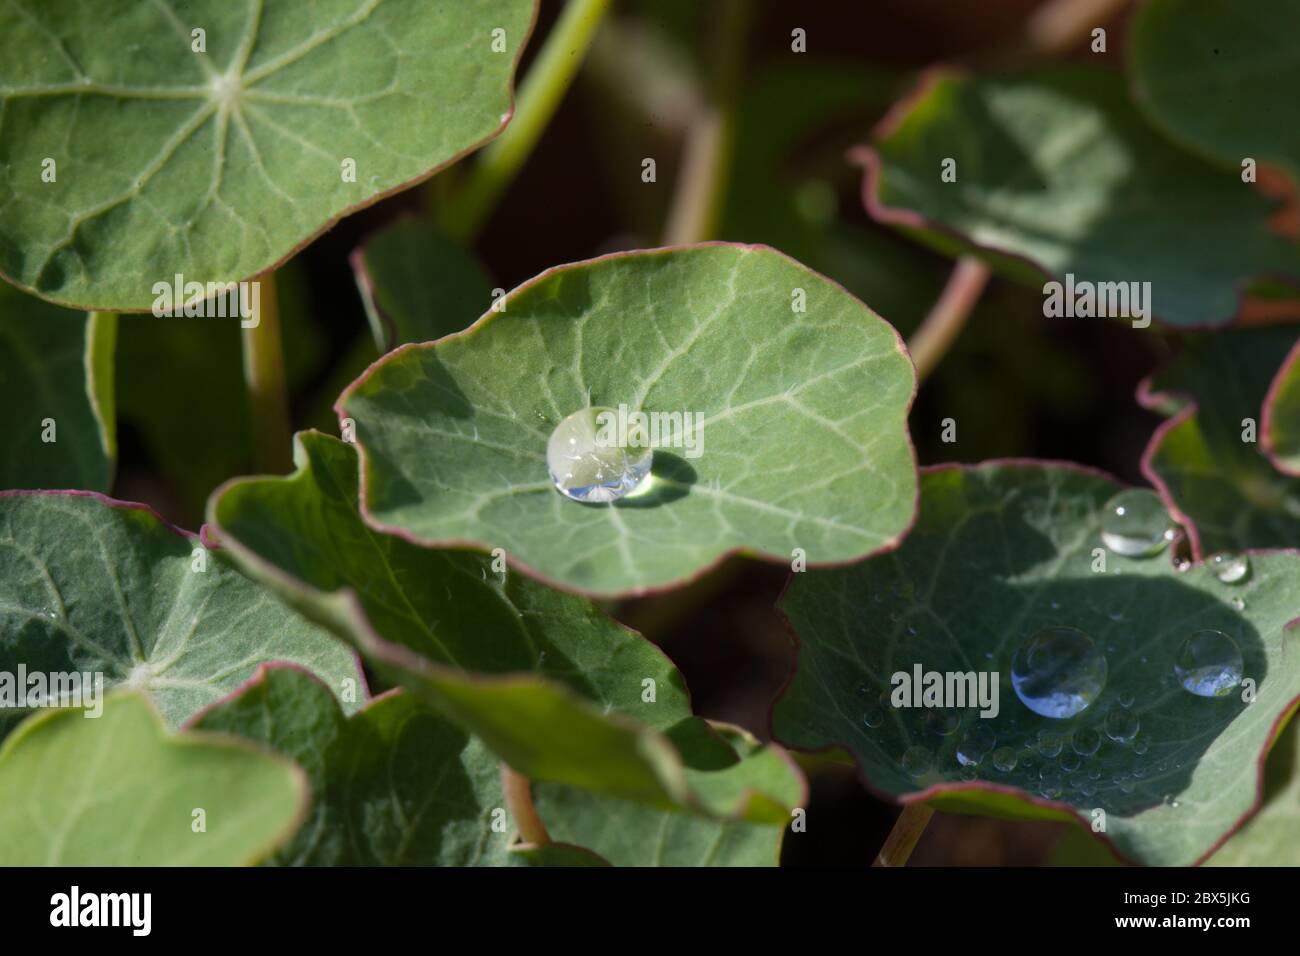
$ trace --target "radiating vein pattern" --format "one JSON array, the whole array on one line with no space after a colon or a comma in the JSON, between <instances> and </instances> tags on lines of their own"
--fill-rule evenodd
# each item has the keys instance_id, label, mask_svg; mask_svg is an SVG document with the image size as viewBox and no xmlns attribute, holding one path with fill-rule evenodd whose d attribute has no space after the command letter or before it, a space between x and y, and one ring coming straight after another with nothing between
<instances>
[{"instance_id":1,"label":"radiating vein pattern","mask_svg":"<svg viewBox=\"0 0 1300 956\"><path fill-rule=\"evenodd\" d=\"M812 563L850 560L892 543L911 519L916 484L905 422L913 388L913 371L892 329L842 289L769 249L715 246L616 256L551 271L507 297L505 307L464 334L395 353L340 398L340 414L355 419L365 457L366 507L373 522L430 541L466 541L504 551L549 579L587 591L620 592L659 586L697 573L733 549L784 557L800 547ZM647 495L600 508L578 504L559 495L548 482L545 455L549 431L566 416L588 405L701 416L701 441L695 449L669 442L658 450Z\"/></svg>"},{"instance_id":2,"label":"radiating vein pattern","mask_svg":"<svg viewBox=\"0 0 1300 956\"><path fill-rule=\"evenodd\" d=\"M438 5L412 0L332 0L303 4L247 0L57 0L0 0L0 169L0 273L56 301L123 309L149 309L153 283L180 273L194 281L233 281L264 271L344 212L420 177L492 137L510 110L513 69L534 13L530 0L476 0ZM505 29L506 52L492 50L492 30Z\"/></svg>"}]
</instances>

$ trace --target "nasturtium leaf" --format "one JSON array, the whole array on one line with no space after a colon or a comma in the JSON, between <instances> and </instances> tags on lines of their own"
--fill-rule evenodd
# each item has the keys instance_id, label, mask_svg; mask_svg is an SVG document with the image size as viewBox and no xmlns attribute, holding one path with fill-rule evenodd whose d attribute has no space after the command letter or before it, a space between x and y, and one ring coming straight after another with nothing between
<instances>
[{"instance_id":1,"label":"nasturtium leaf","mask_svg":"<svg viewBox=\"0 0 1300 956\"><path fill-rule=\"evenodd\" d=\"M1122 77L1100 70L1066 67L1026 75L969 77L936 72L863 156L868 170L863 194L874 216L900 226L948 252L974 251L1023 278L1041 274L1064 284L1072 274L1075 283L1151 283L1141 301L1155 318L1172 326L1220 325L1234 318L1243 287L1253 278L1271 274L1300 277L1300 261L1293 249L1267 229L1270 204L1232 170L1225 171L1176 146L1148 126L1129 101ZM944 162L952 159L955 181L943 181ZM1138 313L1130 289L1129 312Z\"/></svg>"},{"instance_id":2,"label":"nasturtium leaf","mask_svg":"<svg viewBox=\"0 0 1300 956\"><path fill-rule=\"evenodd\" d=\"M307 772L314 801L306 823L267 861L279 865L500 865L506 862L513 825L493 829L494 811L504 811L499 762L483 746L415 696L398 690L375 699L348 717L329 688L311 675L295 668L274 665L261 668L255 678L230 697L201 713L191 726L195 729L224 732L257 741L287 756Z\"/></svg>"},{"instance_id":3,"label":"nasturtium leaf","mask_svg":"<svg viewBox=\"0 0 1300 956\"><path fill-rule=\"evenodd\" d=\"M1300 85L1300 7L1290 0L1254 0L1247 9L1232 0L1153 0L1140 6L1134 16L1129 53L1136 102L1156 125L1203 154L1238 168L1245 158L1281 165L1300 185L1300 100L1293 93Z\"/></svg>"},{"instance_id":4,"label":"nasturtium leaf","mask_svg":"<svg viewBox=\"0 0 1300 956\"><path fill-rule=\"evenodd\" d=\"M773 814L769 822L755 823L734 819L712 819L654 809L626 801L601 798L575 788L550 784L538 784L533 787L533 800L552 838L587 847L615 866L773 866L778 863L782 838L791 816ZM802 778L785 755L759 745L752 737L731 729L720 729L738 752L755 758L757 762L746 769L752 779L760 772L769 775L768 790L782 794L787 807L806 806L807 793Z\"/></svg>"},{"instance_id":5,"label":"nasturtium leaf","mask_svg":"<svg viewBox=\"0 0 1300 956\"><path fill-rule=\"evenodd\" d=\"M1300 477L1300 338L1275 377L1267 395L1261 424L1263 445L1266 453L1278 469L1288 474Z\"/></svg>"},{"instance_id":6,"label":"nasturtium leaf","mask_svg":"<svg viewBox=\"0 0 1300 956\"><path fill-rule=\"evenodd\" d=\"M168 725L175 727L204 706L228 694L266 661L286 659L319 673L339 695L355 700L364 686L355 657L324 632L286 608L269 593L220 562L194 538L165 524L150 509L89 494L0 492L0 672L50 675L101 674L104 688L121 684L149 691ZM0 734L27 714L16 696L10 701L0 696Z\"/></svg>"},{"instance_id":7,"label":"nasturtium leaf","mask_svg":"<svg viewBox=\"0 0 1300 956\"><path fill-rule=\"evenodd\" d=\"M1262 413L1269 384L1297 339L1296 330L1285 325L1234 330L1189 339L1175 361L1139 388L1139 401L1172 417L1155 432L1143 457L1143 471L1160 491L1166 503L1187 529L1195 555L1253 547L1294 547L1300 540L1300 479L1279 472L1260 448L1267 445L1266 413Z\"/></svg>"},{"instance_id":8,"label":"nasturtium leaf","mask_svg":"<svg viewBox=\"0 0 1300 956\"><path fill-rule=\"evenodd\" d=\"M383 354L402 344L434 340L466 328L491 305L492 285L482 265L464 247L437 231L429 222L405 218L372 236L354 252L351 262L378 350Z\"/></svg>"},{"instance_id":9,"label":"nasturtium leaf","mask_svg":"<svg viewBox=\"0 0 1300 956\"><path fill-rule=\"evenodd\" d=\"M1136 560L1105 549L1100 532L1103 508L1120 487L1101 474L1053 463L996 462L974 467L941 466L923 473L919 523L898 551L851 567L795 574L781 606L798 636L797 670L773 714L776 738L801 749L847 746L873 788L906 802L927 800L943 808L1003 815L1083 819L1090 827L1104 810L1107 839L1128 859L1155 864L1189 864L1202 858L1255 807L1255 766L1300 694L1300 630L1294 626L1300 589L1300 557L1293 553L1251 552L1248 578L1225 584L1203 563L1178 572L1168 553ZM1041 716L1023 703L1010 678L1018 650L1045 628L1082 630L1106 661L1106 682L1085 709L1069 720ZM1246 703L1244 683L1219 698L1194 696L1175 677L1174 664L1187 638L1202 628L1224 632L1241 651L1241 673L1253 683L1254 701ZM893 707L896 673L914 674L985 674L998 691L997 715L981 719L979 706ZM1033 645L1032 669L1080 678L1078 657L1041 657ZM1074 703L1088 700L1081 681L1058 689ZM957 751L979 758L964 774Z\"/></svg>"},{"instance_id":10,"label":"nasturtium leaf","mask_svg":"<svg viewBox=\"0 0 1300 956\"><path fill-rule=\"evenodd\" d=\"M496 559L470 552L429 550L369 528L358 512L358 456L353 445L310 431L295 440L296 473L287 477L239 479L226 485L210 502L211 529L233 561L300 611L358 649L380 673L428 699L524 775L662 807L683 807L714 815L767 821L787 813L785 781L772 772L769 753L742 754L691 714L682 676L658 649L581 598L552 590L518 573L493 566Z\"/></svg>"},{"instance_id":11,"label":"nasturtium leaf","mask_svg":"<svg viewBox=\"0 0 1300 956\"><path fill-rule=\"evenodd\" d=\"M168 735L150 701L140 692L116 692L106 699L101 716L87 719L79 709L50 710L29 718L0 746L0 859L7 865L110 866L217 866L255 863L294 833L306 811L310 791L303 771L270 751L228 737L206 734Z\"/></svg>"},{"instance_id":12,"label":"nasturtium leaf","mask_svg":"<svg viewBox=\"0 0 1300 956\"><path fill-rule=\"evenodd\" d=\"M1260 810L1218 850L1206 861L1209 866L1296 866L1300 861L1300 723L1292 720L1277 741L1264 766L1264 803Z\"/></svg>"},{"instance_id":13,"label":"nasturtium leaf","mask_svg":"<svg viewBox=\"0 0 1300 956\"><path fill-rule=\"evenodd\" d=\"M567 589L606 595L638 593L687 581L736 550L787 562L798 548L811 565L853 560L895 544L913 518L916 476L905 421L914 388L914 371L895 330L836 285L767 247L714 244L615 255L550 270L515 290L469 330L434 343L399 349L375 365L339 398L339 417L354 420L363 463L364 512L370 524L430 546L455 545L504 550L514 566ZM581 504L558 494L548 475L546 452L550 433L562 419L592 405L678 418L662 424L648 491L603 507Z\"/></svg>"},{"instance_id":14,"label":"nasturtium leaf","mask_svg":"<svg viewBox=\"0 0 1300 956\"><path fill-rule=\"evenodd\" d=\"M150 310L156 281L238 281L273 267L343 215L414 183L489 140L504 127L512 110L512 77L536 12L532 0L487 0L432 4L419 0L333 0L312 4L204 0L183 4L110 0L94 4L5 4L0 13L0 162L8 172L0 181L0 274L52 301L119 310Z\"/></svg>"},{"instance_id":15,"label":"nasturtium leaf","mask_svg":"<svg viewBox=\"0 0 1300 956\"><path fill-rule=\"evenodd\" d=\"M0 459L0 488L109 490L116 452L112 365L117 319L110 314L72 312L51 305L0 282L0 402L8 422L5 453Z\"/></svg>"}]
</instances>

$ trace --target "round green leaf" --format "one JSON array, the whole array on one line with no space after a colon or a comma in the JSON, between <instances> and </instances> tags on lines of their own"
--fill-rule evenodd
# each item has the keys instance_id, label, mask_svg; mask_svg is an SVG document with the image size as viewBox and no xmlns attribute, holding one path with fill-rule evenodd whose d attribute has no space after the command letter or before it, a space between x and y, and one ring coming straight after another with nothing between
<instances>
[{"instance_id":1,"label":"round green leaf","mask_svg":"<svg viewBox=\"0 0 1300 956\"><path fill-rule=\"evenodd\" d=\"M1279 370L1266 397L1261 426L1263 434L1262 441L1265 451L1278 469L1288 474L1300 477L1300 338Z\"/></svg>"},{"instance_id":2,"label":"round green leaf","mask_svg":"<svg viewBox=\"0 0 1300 956\"><path fill-rule=\"evenodd\" d=\"M605 595L638 593L683 583L737 550L785 562L800 548L810 565L849 561L894 545L912 520L915 504L914 458L905 423L916 378L896 331L838 286L767 247L718 244L622 254L553 269L517 289L469 330L434 343L399 349L375 365L338 400L340 418L354 420L363 462L363 510L370 524L428 546L503 548L515 566L566 589ZM657 450L649 493L603 506L582 505L559 495L548 477L545 448L551 431L563 418L590 405L703 417L701 445Z\"/></svg>"},{"instance_id":3,"label":"round green leaf","mask_svg":"<svg viewBox=\"0 0 1300 956\"><path fill-rule=\"evenodd\" d=\"M1300 100L1293 93L1300 85L1300 7L1290 0L1252 0L1248 11L1232 0L1151 0L1135 12L1129 52L1136 101L1153 122L1210 158L1237 166L1247 157L1284 166L1294 180L1300 183Z\"/></svg>"},{"instance_id":4,"label":"round green leaf","mask_svg":"<svg viewBox=\"0 0 1300 956\"><path fill-rule=\"evenodd\" d=\"M1294 328L1278 326L1235 330L1188 339L1176 361L1139 387L1139 402L1173 417L1155 432L1142 458L1143 471L1187 530L1196 556L1252 547L1291 547L1300 541L1300 480L1277 471L1262 450L1284 426L1285 414L1264 409L1268 385L1297 339Z\"/></svg>"},{"instance_id":5,"label":"round green leaf","mask_svg":"<svg viewBox=\"0 0 1300 956\"><path fill-rule=\"evenodd\" d=\"M476 553L425 549L369 528L358 513L358 455L350 444L310 431L296 437L297 472L285 478L236 479L210 501L210 523L225 552L245 571L358 650L384 675L405 685L480 738L504 761L526 776L660 807L770 822L788 813L789 776L773 772L770 753L742 754L691 713L682 676L655 646L612 621L585 599L551 590Z\"/></svg>"},{"instance_id":6,"label":"round green leaf","mask_svg":"<svg viewBox=\"0 0 1300 956\"><path fill-rule=\"evenodd\" d=\"M898 551L849 568L795 574L781 605L799 638L796 673L773 711L776 738L800 749L846 746L875 790L905 801L928 800L942 808L1004 815L1105 822L1104 834L1126 858L1152 864L1187 864L1199 860L1256 808L1255 767L1300 697L1300 626L1300 554L1252 552L1246 581L1224 584L1202 563L1178 572L1166 554L1139 561L1106 550L1099 534L1103 507L1120 487L1102 475L1071 466L1026 462L996 462L974 467L943 466L924 472L919 523ZM1083 630L1106 658L1109 678L1091 706L1069 721L1040 716L1022 703L1010 681L1013 657L1025 641L1041 629L1064 626ZM1172 666L1186 637L1204 627L1222 631L1236 641L1254 691L1254 702L1243 700L1243 687L1223 698L1196 697L1181 687ZM996 716L980 718L980 707L893 707L894 674L989 674L999 696ZM955 751L978 726L1018 755L1014 769L999 770L986 740L980 762L964 776ZM1122 744L1107 733L1108 719L1117 736L1126 737L1125 717L1139 724L1135 740ZM1100 748L1088 755L1087 732L1100 733Z\"/></svg>"},{"instance_id":7,"label":"round green leaf","mask_svg":"<svg viewBox=\"0 0 1300 956\"><path fill-rule=\"evenodd\" d=\"M1150 282L1150 295L1144 302L1156 319L1174 326L1221 325L1234 318L1241 292L1251 278L1270 273L1300 280L1300 264L1293 249L1266 228L1271 205L1233 171L1225 171L1173 145L1149 127L1129 101L1122 78L1109 72L1071 67L1012 77L992 75L971 77L934 72L892 120L873 147L859 152L868 167L863 196L874 217L900 226L950 253L976 252L1028 280L1043 276L1062 282ZM943 163L953 159L956 181L943 181Z\"/></svg>"},{"instance_id":8,"label":"round green leaf","mask_svg":"<svg viewBox=\"0 0 1300 956\"><path fill-rule=\"evenodd\" d=\"M272 268L344 215L422 179L497 135L511 116L513 75L536 12L532 0L498 0L431 4L420 0L325 0L308 5L250 0L201 0L194 2L109 0L94 4L9 3L0 8L0 145L0 274L54 302L138 312L152 308L155 281L236 281Z\"/></svg>"},{"instance_id":9,"label":"round green leaf","mask_svg":"<svg viewBox=\"0 0 1300 956\"><path fill-rule=\"evenodd\" d=\"M291 763L268 752L234 740L206 734L166 735L158 714L142 693L121 691L109 697L99 718L87 719L76 709L49 710L24 722L0 747L0 859L10 866L225 866L254 863L292 835L305 815L310 792L304 773Z\"/></svg>"},{"instance_id":10,"label":"round green leaf","mask_svg":"<svg viewBox=\"0 0 1300 956\"><path fill-rule=\"evenodd\" d=\"M175 727L204 706L226 695L268 660L297 662L321 675L341 695L364 686L354 655L237 572L223 565L194 538L163 523L151 510L89 493L0 493L0 673L101 674L104 687L124 685L149 691L169 726ZM0 733L8 729L28 712L14 701L0 702Z\"/></svg>"},{"instance_id":11,"label":"round green leaf","mask_svg":"<svg viewBox=\"0 0 1300 956\"><path fill-rule=\"evenodd\" d=\"M117 323L114 315L70 312L25 295L0 282L0 404L11 424L5 454L0 460L0 489L78 489L107 491L111 481L116 449L112 364Z\"/></svg>"}]
</instances>

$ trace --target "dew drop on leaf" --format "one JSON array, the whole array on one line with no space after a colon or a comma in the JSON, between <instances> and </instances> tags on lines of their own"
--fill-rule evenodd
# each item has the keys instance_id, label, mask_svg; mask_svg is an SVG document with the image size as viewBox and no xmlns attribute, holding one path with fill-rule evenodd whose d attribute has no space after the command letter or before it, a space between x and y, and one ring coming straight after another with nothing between
<instances>
[{"instance_id":1,"label":"dew drop on leaf","mask_svg":"<svg viewBox=\"0 0 1300 956\"><path fill-rule=\"evenodd\" d=\"M1096 753L1100 746L1101 740L1100 734L1096 730L1089 728L1081 728L1073 732L1071 739L1072 748L1076 754L1083 756L1090 756Z\"/></svg>"},{"instance_id":2,"label":"dew drop on leaf","mask_svg":"<svg viewBox=\"0 0 1300 956\"><path fill-rule=\"evenodd\" d=\"M1162 551L1174 537L1174 525L1158 495L1152 491L1144 489L1130 489L1113 496L1104 507L1102 519L1102 540L1108 549L1126 557L1150 557Z\"/></svg>"},{"instance_id":3,"label":"dew drop on leaf","mask_svg":"<svg viewBox=\"0 0 1300 956\"><path fill-rule=\"evenodd\" d=\"M902 766L905 772L914 777L919 777L929 772L933 767L934 758L931 752L923 746L915 745L908 748L902 756Z\"/></svg>"},{"instance_id":4,"label":"dew drop on leaf","mask_svg":"<svg viewBox=\"0 0 1300 956\"><path fill-rule=\"evenodd\" d=\"M1250 567L1248 556L1226 552L1221 552L1210 556L1207 560L1207 564L1216 578L1222 583L1231 584L1239 583L1245 580L1249 574Z\"/></svg>"},{"instance_id":5,"label":"dew drop on leaf","mask_svg":"<svg viewBox=\"0 0 1300 956\"><path fill-rule=\"evenodd\" d=\"M1054 757L1061 752L1063 743L1060 735L1051 731L1044 730L1039 732L1037 739L1036 748L1043 757Z\"/></svg>"},{"instance_id":6,"label":"dew drop on leaf","mask_svg":"<svg viewBox=\"0 0 1300 956\"><path fill-rule=\"evenodd\" d=\"M1241 682L1243 667L1242 653L1233 639L1221 631L1210 629L1203 629L1195 632L1184 641L1174 661L1174 672L1185 690L1199 697L1225 697Z\"/></svg>"},{"instance_id":7,"label":"dew drop on leaf","mask_svg":"<svg viewBox=\"0 0 1300 956\"><path fill-rule=\"evenodd\" d=\"M1133 740L1140 728L1140 722L1138 716L1129 711L1119 708L1113 708L1106 716L1104 724L1106 735L1115 742L1127 743Z\"/></svg>"},{"instance_id":8,"label":"dew drop on leaf","mask_svg":"<svg viewBox=\"0 0 1300 956\"><path fill-rule=\"evenodd\" d=\"M998 770L1002 772L1011 772L1016 768L1018 761L1018 757L1014 748L1006 746L1002 746L993 751L992 756L993 765Z\"/></svg>"},{"instance_id":9,"label":"dew drop on leaf","mask_svg":"<svg viewBox=\"0 0 1300 956\"><path fill-rule=\"evenodd\" d=\"M1058 719L1071 718L1082 712L1096 700L1105 686L1107 671L1106 659L1091 638L1076 628L1053 626L1039 631L1026 640L1015 653L1012 662L1012 683L1017 696L1032 711L1042 716Z\"/></svg>"},{"instance_id":10,"label":"dew drop on leaf","mask_svg":"<svg viewBox=\"0 0 1300 956\"><path fill-rule=\"evenodd\" d=\"M591 503L606 503L626 496L641 486L650 474L653 458L653 450L643 429L636 427L636 419L630 421L625 435L618 435L618 411L601 407L581 409L565 418L553 430L547 444L547 464L551 480L563 495L577 501Z\"/></svg>"}]
</instances>

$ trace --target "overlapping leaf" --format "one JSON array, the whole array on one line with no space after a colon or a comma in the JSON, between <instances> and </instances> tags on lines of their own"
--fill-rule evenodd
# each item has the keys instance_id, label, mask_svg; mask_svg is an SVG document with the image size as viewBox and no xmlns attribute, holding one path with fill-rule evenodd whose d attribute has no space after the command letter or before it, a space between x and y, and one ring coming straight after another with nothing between
<instances>
[{"instance_id":1,"label":"overlapping leaf","mask_svg":"<svg viewBox=\"0 0 1300 956\"><path fill-rule=\"evenodd\" d=\"M1261 413L1269 384L1297 339L1294 327L1280 326L1237 330L1188 340L1179 358L1139 389L1139 401L1172 417L1154 435L1143 457L1143 470L1188 530L1194 552L1199 555L1250 547L1292 547L1300 542L1300 479L1278 472L1261 449L1285 422L1284 412Z\"/></svg>"},{"instance_id":2,"label":"overlapping leaf","mask_svg":"<svg viewBox=\"0 0 1300 956\"><path fill-rule=\"evenodd\" d=\"M166 525L149 509L84 493L7 493L0 495L0 672L11 674L101 674L105 686L125 685L149 691L169 726L178 725L202 707L226 695L268 660L297 662L320 675L338 693L359 697L362 681L354 656L323 632L287 609L268 593L218 561L192 538ZM0 733L11 728L26 712L16 698L0 707Z\"/></svg>"},{"instance_id":3,"label":"overlapping leaf","mask_svg":"<svg viewBox=\"0 0 1300 956\"><path fill-rule=\"evenodd\" d=\"M70 312L25 295L0 282L0 402L9 425L4 457L0 457L0 489L68 488L108 491L116 453L112 365L116 327L114 316Z\"/></svg>"},{"instance_id":4,"label":"overlapping leaf","mask_svg":"<svg viewBox=\"0 0 1300 956\"><path fill-rule=\"evenodd\" d=\"M634 633L620 627L583 599L550 590L516 573L493 568L494 559L468 552L428 550L368 528L357 510L358 455L351 445L317 433L302 433L296 443L297 473L286 478L238 479L213 497L209 518L224 550L247 572L359 650L383 674L424 696L523 774L661 808L676 808L770 822L786 817L792 770L783 778L773 772L770 753L741 754L690 712L682 677L660 651Z\"/></svg>"},{"instance_id":5,"label":"overlapping leaf","mask_svg":"<svg viewBox=\"0 0 1300 956\"><path fill-rule=\"evenodd\" d=\"M382 354L404 343L430 341L466 328L491 305L491 284L481 264L459 244L443 235L427 222L407 218L370 237L352 256L352 266L376 343Z\"/></svg>"},{"instance_id":6,"label":"overlapping leaf","mask_svg":"<svg viewBox=\"0 0 1300 956\"><path fill-rule=\"evenodd\" d=\"M575 788L542 783L533 787L533 800L552 838L589 848L616 866L776 866L789 815L783 820L775 811L766 822L710 819L694 815L668 813L624 800L604 799ZM806 806L806 791L783 757L740 732L726 731L729 744L755 761L745 771L752 778L765 773L769 792L780 794L786 807Z\"/></svg>"},{"instance_id":7,"label":"overlapping leaf","mask_svg":"<svg viewBox=\"0 0 1300 956\"><path fill-rule=\"evenodd\" d=\"M1300 84L1300 7L1288 0L1258 0L1246 6L1227 0L1154 0L1141 6L1134 17L1130 55L1136 100L1156 124L1206 155L1238 167L1246 157L1282 165L1300 185L1300 100L1293 93Z\"/></svg>"},{"instance_id":8,"label":"overlapping leaf","mask_svg":"<svg viewBox=\"0 0 1300 956\"><path fill-rule=\"evenodd\" d=\"M1170 143L1148 125L1129 101L1121 77L1101 70L1054 68L1022 77L933 75L864 157L868 167L864 198L873 214L915 233L946 251L974 250L1026 278L1043 274L1063 282L1069 274L1078 282L1150 282L1153 317L1175 326L1220 325L1234 317L1241 293L1252 278L1268 275L1300 278L1300 261L1291 247L1268 231L1269 204L1232 170L1225 171ZM943 162L954 159L956 181L943 181Z\"/></svg>"},{"instance_id":9,"label":"overlapping leaf","mask_svg":"<svg viewBox=\"0 0 1300 956\"><path fill-rule=\"evenodd\" d=\"M306 809L309 793L305 775L290 762L241 741L205 734L167 735L155 710L140 692L119 692L109 697L99 718L84 718L80 709L51 710L30 718L0 747L0 861L7 865L113 866L215 866L254 863L293 834Z\"/></svg>"},{"instance_id":10,"label":"overlapping leaf","mask_svg":"<svg viewBox=\"0 0 1300 956\"><path fill-rule=\"evenodd\" d=\"M479 0L431 5L420 0L334 0L308 5L247 0L203 0L187 3L112 0L70 4L8 3L0 10L0 163L12 172L0 181L0 274L56 302L128 310L148 310L154 301L153 284L179 273L191 281L231 281L261 273L281 261L342 215L422 178L495 136L512 112L512 77L536 11L531 0Z\"/></svg>"},{"instance_id":11,"label":"overlapping leaf","mask_svg":"<svg viewBox=\"0 0 1300 956\"><path fill-rule=\"evenodd\" d=\"M1106 837L1128 858L1148 863L1187 864L1202 858L1255 807L1255 765L1300 694L1300 627L1300 558L1293 553L1254 553L1246 581L1226 585L1201 563L1179 573L1166 555L1137 561L1104 550L1099 531L1103 506L1118 488L1106 477L1065 465L992 463L971 468L943 467L924 473L919 523L898 551L849 568L796 574L781 605L800 639L796 672L773 714L777 738L798 748L847 747L873 788L906 801L925 800L958 810L1041 817L1080 817L1091 826L1097 810L1105 811ZM1043 627L1076 627L1090 636L1107 660L1109 678L1100 696L1075 719L1064 721L1038 716L1021 703L1010 683L1012 657L1023 642ZM1202 627L1223 631L1239 646L1256 699L1196 697L1183 689L1171 666L1186 637ZM935 672L991 672L999 689L998 715L979 719L977 709L894 709L886 695L896 671L912 673L915 665ZM954 753L978 725L996 738L980 747L979 765L964 771ZM1107 735L1105 718L1115 712L1138 720L1136 741L1125 745ZM1098 731L1102 742L1094 754L1078 754L1073 741L1080 730ZM999 771L991 752L995 746L1009 746L1018 758L1013 769Z\"/></svg>"},{"instance_id":12,"label":"overlapping leaf","mask_svg":"<svg viewBox=\"0 0 1300 956\"><path fill-rule=\"evenodd\" d=\"M567 588L602 594L634 593L683 582L737 550L786 560L799 547L812 565L854 559L895 543L914 514L915 476L905 421L915 377L895 331L837 286L765 247L711 245L617 255L551 270L505 297L505 311L490 313L464 334L391 353L342 395L339 416L354 420L364 468L364 512L373 525L433 546L458 543L505 550L516 565ZM602 507L579 504L560 495L550 483L545 456L550 432L560 420L585 407L622 405L633 411L702 415L701 445L657 450L648 494Z\"/></svg>"},{"instance_id":13,"label":"overlapping leaf","mask_svg":"<svg viewBox=\"0 0 1300 956\"><path fill-rule=\"evenodd\" d=\"M506 862L512 827L492 826L505 807L498 761L479 743L409 693L394 692L375 699L349 718L329 689L298 668L267 667L237 693L198 716L194 729L224 732L263 743L289 757L307 772L314 799L305 825L268 862L283 865L499 865Z\"/></svg>"},{"instance_id":14,"label":"overlapping leaf","mask_svg":"<svg viewBox=\"0 0 1300 956\"><path fill-rule=\"evenodd\" d=\"M1265 451L1278 469L1288 474L1300 477L1300 339L1277 373L1267 395L1261 424Z\"/></svg>"}]
</instances>

